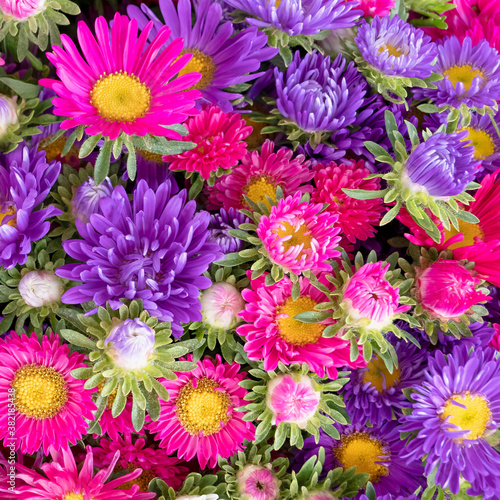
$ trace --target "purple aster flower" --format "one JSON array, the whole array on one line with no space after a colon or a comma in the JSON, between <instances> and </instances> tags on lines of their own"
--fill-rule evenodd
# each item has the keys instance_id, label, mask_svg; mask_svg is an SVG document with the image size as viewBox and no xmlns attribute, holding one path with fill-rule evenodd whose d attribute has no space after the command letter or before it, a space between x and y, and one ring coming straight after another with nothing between
<instances>
[{"instance_id":1,"label":"purple aster flower","mask_svg":"<svg viewBox=\"0 0 500 500\"><path fill-rule=\"evenodd\" d=\"M459 345L453 349L451 354L446 355L439 351L429 360L425 381L419 386L415 387L413 413L403 418L403 432L415 431L416 437L407 443L403 455L407 460L418 459L427 454L425 469L426 476L436 469L435 482L455 494L459 493L461 477L472 485L467 492L470 496L483 495L485 500L497 499L500 486L500 454L488 443L487 436L496 431L500 420L500 364L495 357L495 349L471 350L469 345Z\"/></svg>"},{"instance_id":2,"label":"purple aster flower","mask_svg":"<svg viewBox=\"0 0 500 500\"><path fill-rule=\"evenodd\" d=\"M437 42L438 54L437 62L434 68L435 72L443 75L444 79L434 83L437 89L419 88L414 90L414 98L419 99L428 98L438 106L450 106L458 108L463 104L471 108L482 108L486 106L494 106L496 101L500 99L500 57L496 49L490 47L488 41L483 39L477 44L473 46L470 37L466 37L461 44L456 35Z\"/></svg>"},{"instance_id":3,"label":"purple aster flower","mask_svg":"<svg viewBox=\"0 0 500 500\"><path fill-rule=\"evenodd\" d=\"M325 459L323 472L340 467L346 470L354 466L358 467L356 471L370 474L369 480L373 485L377 495L394 494L412 494L423 482L423 475L424 469L421 463L421 457L403 460L404 442L399 438L403 428L395 421L388 421L379 426L368 427L357 423L353 425L343 425L336 423L334 425L340 434L340 439L336 440L326 434L321 428L319 442L315 444L315 439L312 435L304 441L304 447L297 452L293 467L297 471L311 456L317 456L320 447L325 448ZM359 499L363 493L361 490L356 498Z\"/></svg>"},{"instance_id":4,"label":"purple aster flower","mask_svg":"<svg viewBox=\"0 0 500 500\"><path fill-rule=\"evenodd\" d=\"M437 56L437 49L429 36L425 35L423 31L414 27L397 16L391 17L387 16L383 17L375 16L371 24L363 20L358 30L355 41L365 61L377 70L385 75L409 78L428 78L433 70L433 63Z\"/></svg>"},{"instance_id":5,"label":"purple aster flower","mask_svg":"<svg viewBox=\"0 0 500 500\"><path fill-rule=\"evenodd\" d=\"M96 213L100 213L100 202L103 198L110 197L113 190L113 186L109 178L105 178L101 184L97 185L91 177L89 180L84 182L76 188L71 202L72 208L72 213L74 217L79 219L84 223L88 223L92 214Z\"/></svg>"},{"instance_id":6,"label":"purple aster flower","mask_svg":"<svg viewBox=\"0 0 500 500\"><path fill-rule=\"evenodd\" d=\"M467 139L467 131L458 133L449 134L443 133L437 133L433 135L426 141L418 145L407 159L402 175L402 183L413 192L423 191L434 197L448 197L455 196L463 192L467 185L474 180L477 171L481 163L474 159L474 149L469 147L470 143Z\"/></svg>"},{"instance_id":7,"label":"purple aster flower","mask_svg":"<svg viewBox=\"0 0 500 500\"><path fill-rule=\"evenodd\" d=\"M362 14L361 10L353 10L359 4L354 1L332 0L225 0L228 5L245 12L253 16L246 19L248 23L261 28L275 28L289 35L317 35L319 31L352 27Z\"/></svg>"},{"instance_id":8,"label":"purple aster flower","mask_svg":"<svg viewBox=\"0 0 500 500\"><path fill-rule=\"evenodd\" d=\"M57 179L61 166L59 162L47 163L45 152L38 152L22 143L13 152L6 154L0 154L0 264L9 270L18 264L25 264L31 248L31 243L39 240L48 233L50 226L48 218L62 214L60 210L50 205L44 208L40 207L46 198Z\"/></svg>"},{"instance_id":9,"label":"purple aster flower","mask_svg":"<svg viewBox=\"0 0 500 500\"><path fill-rule=\"evenodd\" d=\"M220 247L224 254L241 251L244 242L241 239L234 237L229 234L229 230L234 229L238 229L239 225L244 223L248 223L251 221L243 214L233 208L229 208L229 210L220 209L220 213L218 214L211 215L210 220L210 234L209 241L216 242Z\"/></svg>"},{"instance_id":10,"label":"purple aster flower","mask_svg":"<svg viewBox=\"0 0 500 500\"><path fill-rule=\"evenodd\" d=\"M490 286L489 288L491 300L490 300L483 305L488 311L488 315L484 317L485 321L488 321L492 323L500 323L500 290L494 286Z\"/></svg>"},{"instance_id":11,"label":"purple aster flower","mask_svg":"<svg viewBox=\"0 0 500 500\"><path fill-rule=\"evenodd\" d=\"M223 257L217 244L208 241L209 234L208 227L210 217L208 213L195 213L196 205L194 201L186 202L186 190L172 196L171 182L163 182L155 193L145 181L140 180L130 202L123 186L116 187L110 198L104 198L101 202L102 214L92 214L88 225L76 220L77 231L84 240L71 240L63 242L63 248L71 257L83 263L70 264L60 267L56 272L59 276L82 283L66 292L62 298L63 303L78 304L92 300L99 306L105 306L107 300L113 309L118 309L124 300L142 299L144 307L149 313L163 321L171 321L173 334L179 338L183 331L180 323L202 320L199 299L200 289L208 288L212 284L210 279L201 275L213 261Z\"/></svg>"},{"instance_id":12,"label":"purple aster flower","mask_svg":"<svg viewBox=\"0 0 500 500\"><path fill-rule=\"evenodd\" d=\"M355 122L357 110L363 105L367 83L352 62L348 64L340 53L332 63L329 56L324 56L315 51L302 56L300 52L296 50L293 60L284 74L275 67L275 72L277 95L277 107L282 115L296 124L304 131L311 133L319 131L324 132L334 132Z\"/></svg>"},{"instance_id":13,"label":"purple aster flower","mask_svg":"<svg viewBox=\"0 0 500 500\"><path fill-rule=\"evenodd\" d=\"M223 90L228 87L255 79L264 73L254 73L260 69L261 62L272 58L279 50L267 46L267 36L254 27L250 27L232 36L234 28L232 22L223 22L223 13L221 5L210 0L201 0L196 6L192 6L190 0L179 0L176 8L172 0L160 0L159 5L165 23L159 20L156 16L146 5L142 4L140 9L132 4L127 10L129 16L136 19L141 30L151 20L154 24L148 39L152 41L163 24L167 24L171 31L171 37L166 43L180 37L184 40L184 48L181 54L192 53L192 60L181 70L180 75L192 72L202 73L201 80L192 88L200 90L202 97L199 103L211 103L217 105L225 112L233 110L230 101L243 97L238 93L233 93ZM193 13L196 20L193 25Z\"/></svg>"},{"instance_id":14,"label":"purple aster flower","mask_svg":"<svg viewBox=\"0 0 500 500\"><path fill-rule=\"evenodd\" d=\"M399 363L398 368L394 368L393 373L389 373L383 360L375 354L365 368L359 368L351 372L350 380L345 387L344 397L347 411L354 422L363 423L369 422L374 425L379 425L385 420L392 420L394 414L398 417L402 415L402 408L412 407L402 390L423 381L423 373L426 368L427 351L418 348L414 345L397 339L394 344Z\"/></svg>"}]
</instances>

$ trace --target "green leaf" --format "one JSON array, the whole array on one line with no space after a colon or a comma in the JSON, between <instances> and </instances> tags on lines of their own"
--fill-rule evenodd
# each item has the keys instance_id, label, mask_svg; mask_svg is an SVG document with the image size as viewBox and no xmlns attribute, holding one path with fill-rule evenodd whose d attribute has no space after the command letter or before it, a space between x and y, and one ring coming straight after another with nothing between
<instances>
[{"instance_id":1,"label":"green leaf","mask_svg":"<svg viewBox=\"0 0 500 500\"><path fill-rule=\"evenodd\" d=\"M124 395L122 391L121 386L119 386L117 392L115 399L112 405L112 416L115 418L122 413L126 405L128 398Z\"/></svg>"},{"instance_id":2,"label":"green leaf","mask_svg":"<svg viewBox=\"0 0 500 500\"><path fill-rule=\"evenodd\" d=\"M5 77L1 77L0 81L6 85L22 98L26 99L37 98L39 95L41 90L41 86L28 83L13 78Z\"/></svg>"},{"instance_id":3,"label":"green leaf","mask_svg":"<svg viewBox=\"0 0 500 500\"><path fill-rule=\"evenodd\" d=\"M160 398L165 401L168 401L169 397L169 394L165 387L157 380L153 378L152 377L151 383L152 381L153 388Z\"/></svg>"},{"instance_id":4,"label":"green leaf","mask_svg":"<svg viewBox=\"0 0 500 500\"><path fill-rule=\"evenodd\" d=\"M216 261L215 264L225 267L235 267L246 262L251 259L240 256L237 252L232 253L226 254L225 258L221 261Z\"/></svg>"},{"instance_id":5,"label":"green leaf","mask_svg":"<svg viewBox=\"0 0 500 500\"><path fill-rule=\"evenodd\" d=\"M85 141L80 148L79 153L79 158L84 158L86 157L94 150L102 136L101 134L96 134L98 135L93 135L89 137Z\"/></svg>"},{"instance_id":6,"label":"green leaf","mask_svg":"<svg viewBox=\"0 0 500 500\"><path fill-rule=\"evenodd\" d=\"M138 432L141 430L144 424L145 418L145 410L140 408L135 402L134 398L134 403L132 407L132 421L134 429Z\"/></svg>"},{"instance_id":7,"label":"green leaf","mask_svg":"<svg viewBox=\"0 0 500 500\"><path fill-rule=\"evenodd\" d=\"M111 153L113 143L114 142L106 139L103 146L102 146L96 161L94 171L94 180L96 184L101 184L107 176L109 170Z\"/></svg>"},{"instance_id":8,"label":"green leaf","mask_svg":"<svg viewBox=\"0 0 500 500\"><path fill-rule=\"evenodd\" d=\"M383 198L389 189L379 190L369 190L349 189L343 188L342 191L346 194L352 198L360 200L367 200L372 199Z\"/></svg>"},{"instance_id":9,"label":"green leaf","mask_svg":"<svg viewBox=\"0 0 500 500\"><path fill-rule=\"evenodd\" d=\"M95 343L84 335L73 330L63 329L59 332L63 338L70 343L77 346L86 348L93 351L96 347Z\"/></svg>"},{"instance_id":10,"label":"green leaf","mask_svg":"<svg viewBox=\"0 0 500 500\"><path fill-rule=\"evenodd\" d=\"M332 316L330 312L307 311L294 316L295 320L306 323L317 323L322 321Z\"/></svg>"},{"instance_id":11,"label":"green leaf","mask_svg":"<svg viewBox=\"0 0 500 500\"><path fill-rule=\"evenodd\" d=\"M93 376L93 369L90 367L81 367L83 368L79 368L72 370L71 374L74 378L79 379L88 379Z\"/></svg>"},{"instance_id":12,"label":"green leaf","mask_svg":"<svg viewBox=\"0 0 500 500\"><path fill-rule=\"evenodd\" d=\"M472 224L476 224L479 223L479 218L470 212L462 210L459 211L455 213L455 214L457 218L461 220Z\"/></svg>"}]
</instances>

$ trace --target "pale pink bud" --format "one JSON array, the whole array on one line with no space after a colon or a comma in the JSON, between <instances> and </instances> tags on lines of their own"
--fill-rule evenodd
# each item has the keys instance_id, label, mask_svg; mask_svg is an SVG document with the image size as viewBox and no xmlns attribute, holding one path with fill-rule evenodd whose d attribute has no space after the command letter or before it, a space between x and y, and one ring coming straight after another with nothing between
<instances>
[{"instance_id":1,"label":"pale pink bud","mask_svg":"<svg viewBox=\"0 0 500 500\"><path fill-rule=\"evenodd\" d=\"M32 307L40 307L59 302L64 290L62 282L53 272L47 271L31 271L24 276L20 281L18 287L19 292L26 304Z\"/></svg>"},{"instance_id":2,"label":"pale pink bud","mask_svg":"<svg viewBox=\"0 0 500 500\"><path fill-rule=\"evenodd\" d=\"M21 22L26 21L28 18L33 17L45 10L45 0L0 0L0 9L4 16L7 20L11 18Z\"/></svg>"},{"instance_id":3,"label":"pale pink bud","mask_svg":"<svg viewBox=\"0 0 500 500\"><path fill-rule=\"evenodd\" d=\"M237 475L237 479L238 491L242 500L276 500L279 496L279 481L273 472L267 467L256 465L246 465Z\"/></svg>"},{"instance_id":4,"label":"pale pink bud","mask_svg":"<svg viewBox=\"0 0 500 500\"><path fill-rule=\"evenodd\" d=\"M235 327L241 320L238 315L245 307L245 303L239 291L234 285L226 282L216 283L206 290L202 292L200 299L202 308L203 322L210 326L219 329L228 330Z\"/></svg>"}]
</instances>

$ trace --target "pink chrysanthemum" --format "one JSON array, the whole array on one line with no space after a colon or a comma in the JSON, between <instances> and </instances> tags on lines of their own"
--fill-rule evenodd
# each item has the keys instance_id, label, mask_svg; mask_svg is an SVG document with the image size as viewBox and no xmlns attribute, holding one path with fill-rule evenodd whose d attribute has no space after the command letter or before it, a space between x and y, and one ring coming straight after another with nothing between
<instances>
[{"instance_id":1,"label":"pink chrysanthemum","mask_svg":"<svg viewBox=\"0 0 500 500\"><path fill-rule=\"evenodd\" d=\"M68 345L61 345L59 335L43 336L42 343L38 341L36 334L19 336L14 331L4 339L0 339L0 406L2 410L0 418L0 437L6 446L13 443L9 430L9 403L15 403L15 444L17 449L26 454L35 453L42 446L45 454L49 453L49 448L56 450L67 447L68 442L74 444L86 434L87 426L85 419L93 419L92 413L96 408L92 400L91 392L83 388L84 381L75 379L70 373L74 369L87 366L82 362L84 357L76 352L69 355Z\"/></svg>"},{"instance_id":2,"label":"pink chrysanthemum","mask_svg":"<svg viewBox=\"0 0 500 500\"><path fill-rule=\"evenodd\" d=\"M142 469L141 475L121 486L121 489L129 489L134 484L139 485L139 491L148 491L149 482L156 477L162 479L169 486L176 490L180 488L189 471L187 467L177 465L182 462L177 458L168 456L164 449L157 450L150 447L145 447L145 440L140 438L132 442L131 434L125 434L124 436L112 441L103 438L99 443L100 447L93 448L94 466L102 468L111 463L117 451L119 452L119 459L115 467L117 471L126 469L131 472L137 469Z\"/></svg>"},{"instance_id":3,"label":"pink chrysanthemum","mask_svg":"<svg viewBox=\"0 0 500 500\"><path fill-rule=\"evenodd\" d=\"M247 500L275 500L280 496L279 480L270 468L252 464L247 464L242 470L237 473L237 485L239 494L239 498Z\"/></svg>"},{"instance_id":4,"label":"pink chrysanthemum","mask_svg":"<svg viewBox=\"0 0 500 500\"><path fill-rule=\"evenodd\" d=\"M419 229L409 214L403 210L399 214L398 219L410 228L412 234L404 234L412 243L429 248L435 246L438 250L451 249L455 260L466 260L476 263L474 268L478 277L492 283L496 286L500 286L500 267L497 263L500 259L500 219L498 215L498 208L500 201L500 181L499 177L500 169L492 174L486 175L481 183L481 187L474 193L475 201L468 206L462 208L475 215L479 220L478 225L459 220L459 232L452 225L450 231L446 230L440 222L436 220L434 216L430 215L438 227L441 233L441 239L439 244L435 243L423 230Z\"/></svg>"},{"instance_id":5,"label":"pink chrysanthemum","mask_svg":"<svg viewBox=\"0 0 500 500\"><path fill-rule=\"evenodd\" d=\"M356 322L366 318L372 321L367 328L376 329L382 329L391 324L396 314L405 312L410 309L410 305L403 305L399 306L399 289L392 286L385 278L386 273L389 271L390 265L382 262L364 264L348 281L343 292L343 301L347 313L351 318L350 326L356 326Z\"/></svg>"},{"instance_id":6,"label":"pink chrysanthemum","mask_svg":"<svg viewBox=\"0 0 500 500\"><path fill-rule=\"evenodd\" d=\"M107 434L111 439L115 441L119 439L119 433L131 433L135 432L132 421L132 402L130 398L127 400L124 410L117 416L113 418L112 411L112 405L116 396L116 393L112 393L108 398L107 406L99 420L102 432L100 435L103 436ZM93 438L97 438L99 435L93 433Z\"/></svg>"},{"instance_id":7,"label":"pink chrysanthemum","mask_svg":"<svg viewBox=\"0 0 500 500\"><path fill-rule=\"evenodd\" d=\"M187 90L197 82L201 75L197 73L189 73L170 80L189 62L191 55L179 56L183 47L182 39L177 39L163 49L171 31L166 27L160 28L154 40L145 48L148 37L154 23L149 22L138 37L138 22L116 13L112 24L111 33L104 18L99 16L95 22L96 40L87 25L82 21L78 23L77 36L83 53L82 57L72 40L66 35L61 36L63 47L53 46L53 53L48 53L47 57L55 66L59 80L41 79L39 83L54 90L59 97L53 99L54 115L71 117L62 122L61 127L67 129L83 125L89 135L102 134L113 141L122 133L139 136L152 135L180 139L180 134L164 126L183 122L189 115L196 114L195 101L201 94L196 90Z\"/></svg>"},{"instance_id":8,"label":"pink chrysanthemum","mask_svg":"<svg viewBox=\"0 0 500 500\"><path fill-rule=\"evenodd\" d=\"M395 0L358 0L359 4L358 7L362 10L365 17L373 17L378 16L382 17L388 15L395 4Z\"/></svg>"},{"instance_id":9,"label":"pink chrysanthemum","mask_svg":"<svg viewBox=\"0 0 500 500\"><path fill-rule=\"evenodd\" d=\"M76 465L75 458L70 450L64 448L59 452L51 452L54 462L41 464L41 468L45 476L19 464L16 465L18 471L17 478L24 483L16 489L16 498L23 500L149 500L156 497L153 492L140 492L138 485L133 485L131 489L125 490L120 489L124 484L137 478L142 473L141 469L137 469L132 472L110 481L108 480L118 460L119 452L115 454L108 463L106 468L101 468L94 476L94 468L92 448L88 445L86 457L81 468Z\"/></svg>"},{"instance_id":10,"label":"pink chrysanthemum","mask_svg":"<svg viewBox=\"0 0 500 500\"><path fill-rule=\"evenodd\" d=\"M329 203L327 210L339 214L338 224L342 232L350 242L354 243L358 240L365 240L374 236L376 232L374 226L378 225L384 211L384 205L382 199L368 200L357 200L345 194L342 190L344 188L370 190L380 190L380 178L364 179L371 173L364 165L364 160L347 165L343 164L337 165L334 161L327 165L317 164L314 168L314 179L316 187L311 196L311 201L315 203Z\"/></svg>"},{"instance_id":11,"label":"pink chrysanthemum","mask_svg":"<svg viewBox=\"0 0 500 500\"><path fill-rule=\"evenodd\" d=\"M209 189L211 206L218 208L222 207L226 210L232 207L236 209L249 208L244 199L244 195L255 203L262 202L269 205L266 196L274 200L276 199L276 188L281 187L285 196L293 195L298 191L303 193L312 191L312 187L308 185L302 185L312 180L313 172L309 169L310 161L305 161L304 155L298 155L292 159L293 151L286 148L280 148L275 154L274 149L275 145L272 141L266 140L260 151L248 152L239 165L234 168L231 173L218 179L213 188Z\"/></svg>"},{"instance_id":12,"label":"pink chrysanthemum","mask_svg":"<svg viewBox=\"0 0 500 500\"><path fill-rule=\"evenodd\" d=\"M483 302L491 298L475 288L482 281L475 277L465 267L455 260L438 260L425 269L416 268L416 294L418 302L430 315L445 322L449 320L460 321L460 316L467 313L473 305Z\"/></svg>"},{"instance_id":13,"label":"pink chrysanthemum","mask_svg":"<svg viewBox=\"0 0 500 500\"><path fill-rule=\"evenodd\" d=\"M322 337L322 333L328 324L335 323L331 318L319 323L303 323L293 318L298 314L313 310L316 304L327 301L327 297L305 278L299 278L301 291L300 296L295 302L292 298L292 283L288 277L271 286L264 286L265 275L251 281L252 289L248 288L242 291L242 295L247 303L244 311L239 314L248 323L237 327L237 333L245 338L244 348L250 360L263 360L264 369L268 371L274 370L280 362L286 365L297 363L307 363L311 371L322 377L326 375L332 379L337 378L337 367L346 366L356 368L365 365L361 357L355 362L350 362L350 346L348 342L336 337L328 338ZM327 286L332 287L328 280L320 280Z\"/></svg>"},{"instance_id":14,"label":"pink chrysanthemum","mask_svg":"<svg viewBox=\"0 0 500 500\"><path fill-rule=\"evenodd\" d=\"M163 160L171 163L169 167L172 171L179 170L190 172L197 172L205 179L209 179L212 173L220 169L230 169L235 165L245 156L247 149L247 143L243 141L252 133L252 127L248 126L239 113L224 113L218 106L211 105L202 110L200 114L187 120L185 125L189 133L182 139L197 144L195 148L176 155L163 155Z\"/></svg>"},{"instance_id":15,"label":"pink chrysanthemum","mask_svg":"<svg viewBox=\"0 0 500 500\"><path fill-rule=\"evenodd\" d=\"M273 206L269 216L262 216L256 231L258 236L262 241L272 263L281 266L285 271L300 274L307 269L314 272L329 271L333 268L327 261L339 257L340 253L336 248L340 241L340 228L337 224L339 216L333 212L323 211L323 205L305 202L301 202L302 192L297 192L296 194L279 200L277 206Z\"/></svg>"},{"instance_id":16,"label":"pink chrysanthemum","mask_svg":"<svg viewBox=\"0 0 500 500\"><path fill-rule=\"evenodd\" d=\"M161 412L159 420L149 424L149 431L157 434L155 438L161 440L160 445L169 455L176 451L179 458L189 460L196 456L202 468L215 466L219 457L226 458L243 449L242 443L245 439L252 440L255 435L255 429L252 423L243 421L243 413L235 409L245 404L243 398L248 392L238 385L247 373L239 371L240 365L236 363L229 364L221 362L221 358L218 354L215 361L208 358L200 360L193 371L186 373L179 373L176 381L161 380L169 394L169 402L161 401ZM188 360L192 359L192 355L188 355Z\"/></svg>"}]
</instances>

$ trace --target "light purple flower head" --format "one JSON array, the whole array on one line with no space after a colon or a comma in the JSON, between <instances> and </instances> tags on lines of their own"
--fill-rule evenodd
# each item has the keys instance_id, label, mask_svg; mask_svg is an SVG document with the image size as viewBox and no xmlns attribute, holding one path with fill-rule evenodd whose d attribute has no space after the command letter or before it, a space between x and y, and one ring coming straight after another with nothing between
<instances>
[{"instance_id":1,"label":"light purple flower head","mask_svg":"<svg viewBox=\"0 0 500 500\"><path fill-rule=\"evenodd\" d=\"M341 54L332 62L329 56L324 56L315 51L304 56L296 50L293 60L284 73L275 68L275 72L277 96L276 100L278 109L283 116L297 124L299 128L307 132L333 132L351 125L356 119L356 111L362 106L366 92L366 81L356 68L353 62L348 64Z\"/></svg>"},{"instance_id":2,"label":"light purple flower head","mask_svg":"<svg viewBox=\"0 0 500 500\"><path fill-rule=\"evenodd\" d=\"M17 96L10 97L0 94L0 137L4 135L8 130L11 125L16 125L18 122L18 115Z\"/></svg>"},{"instance_id":3,"label":"light purple flower head","mask_svg":"<svg viewBox=\"0 0 500 500\"><path fill-rule=\"evenodd\" d=\"M58 275L81 283L64 294L62 298L63 303L76 304L92 300L99 306L105 306L107 301L113 309L119 309L124 299L131 300L142 299L144 308L161 321L171 322L174 335L180 337L183 331L181 323L202 320L199 292L212 284L210 279L202 275L211 263L223 256L217 244L208 241L209 214L205 212L195 213L197 204L193 201L186 202L187 194L185 190L173 196L170 182L162 183L156 191L151 190L145 180L140 180L133 194L132 203L122 186L116 187L111 196L100 201L102 214L92 214L87 225L76 219L77 230L83 239L65 241L62 246L71 257L82 262L63 266L56 271Z\"/></svg>"},{"instance_id":4,"label":"light purple flower head","mask_svg":"<svg viewBox=\"0 0 500 500\"><path fill-rule=\"evenodd\" d=\"M232 207L227 211L222 208L218 214L211 215L210 222L210 241L218 243L221 249L225 254L240 251L243 245L243 241L240 239L230 235L229 232L232 229L238 229L239 225L244 223L248 223L250 219L234 208Z\"/></svg>"},{"instance_id":5,"label":"light purple flower head","mask_svg":"<svg viewBox=\"0 0 500 500\"><path fill-rule=\"evenodd\" d=\"M92 214L96 213L100 213L100 202L102 198L111 196L113 189L110 179L106 178L101 184L97 185L91 177L89 180L84 182L77 188L71 201L73 215L84 223L88 223Z\"/></svg>"},{"instance_id":6,"label":"light purple flower head","mask_svg":"<svg viewBox=\"0 0 500 500\"><path fill-rule=\"evenodd\" d=\"M45 208L40 208L57 178L61 168L59 162L46 163L45 152L38 152L22 143L13 152L6 154L0 154L0 264L9 270L18 264L25 264L31 248L31 243L37 241L47 234L50 228L50 223L47 218L62 214L60 210L50 205Z\"/></svg>"},{"instance_id":7,"label":"light purple flower head","mask_svg":"<svg viewBox=\"0 0 500 500\"><path fill-rule=\"evenodd\" d=\"M275 28L290 35L314 35L323 30L328 30L353 27L359 18L363 14L361 10L353 9L359 4L353 1L333 0L225 0L228 5L245 12L253 16L246 19L249 24L262 28Z\"/></svg>"},{"instance_id":8,"label":"light purple flower head","mask_svg":"<svg viewBox=\"0 0 500 500\"><path fill-rule=\"evenodd\" d=\"M150 360L150 356L154 350L155 338L154 330L137 318L133 319L128 319L113 328L104 342L105 345L111 344L108 351L109 356L112 358L116 366L130 370L140 370L146 367Z\"/></svg>"}]
</instances>

